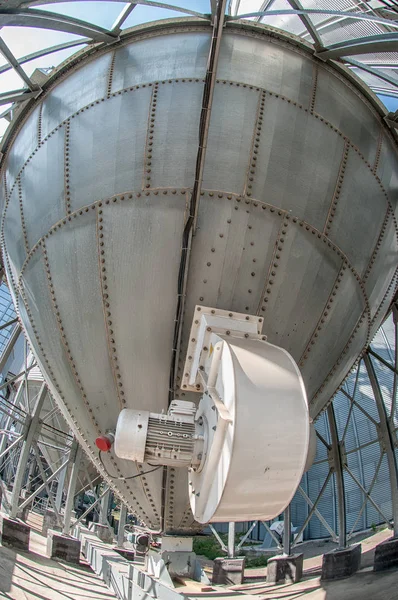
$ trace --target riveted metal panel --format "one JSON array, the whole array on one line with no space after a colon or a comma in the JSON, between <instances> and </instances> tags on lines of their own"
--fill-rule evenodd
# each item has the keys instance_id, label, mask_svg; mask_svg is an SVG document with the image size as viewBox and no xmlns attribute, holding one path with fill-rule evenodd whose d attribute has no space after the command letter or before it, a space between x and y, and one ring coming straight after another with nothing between
<instances>
[{"instance_id":1,"label":"riveted metal panel","mask_svg":"<svg viewBox=\"0 0 398 600\"><path fill-rule=\"evenodd\" d=\"M342 132L360 151L368 162L373 164L375 160L377 151L380 127L380 123L378 119L354 90L350 88L348 84L331 72L321 67L318 72L318 77L314 107L314 111L326 119Z\"/></svg>"},{"instance_id":2,"label":"riveted metal panel","mask_svg":"<svg viewBox=\"0 0 398 600\"><path fill-rule=\"evenodd\" d=\"M144 185L151 187L192 187L195 175L198 135L204 85L202 81L194 82L177 82L160 84L152 105L150 129L148 136L147 157Z\"/></svg>"},{"instance_id":3,"label":"riveted metal panel","mask_svg":"<svg viewBox=\"0 0 398 600\"><path fill-rule=\"evenodd\" d=\"M368 296L371 313L371 318L373 318L387 290L391 280L397 267L398 247L398 232L391 214L389 213L385 226L385 231L380 240L380 245L374 257L374 261L366 278L365 287Z\"/></svg>"},{"instance_id":4,"label":"riveted metal panel","mask_svg":"<svg viewBox=\"0 0 398 600\"><path fill-rule=\"evenodd\" d=\"M330 228L329 237L341 248L361 276L366 269L372 252L377 241L385 216L387 208L387 201L372 172L368 169L359 155L354 150L350 149L343 183L337 205L335 215ZM358 243L366 231L366 244Z\"/></svg>"},{"instance_id":5,"label":"riveted metal panel","mask_svg":"<svg viewBox=\"0 0 398 600\"><path fill-rule=\"evenodd\" d=\"M109 99L78 115L75 119L71 120L69 148L69 178L71 211L75 210L86 204L102 199L121 192L141 189L148 118L151 93L151 87L128 92Z\"/></svg>"},{"instance_id":6,"label":"riveted metal panel","mask_svg":"<svg viewBox=\"0 0 398 600\"><path fill-rule=\"evenodd\" d=\"M21 176L22 202L27 234L29 249L46 233L52 225L64 217L66 210L64 191L64 128L59 128L46 143L41 146L26 166Z\"/></svg>"},{"instance_id":7,"label":"riveted metal panel","mask_svg":"<svg viewBox=\"0 0 398 600\"><path fill-rule=\"evenodd\" d=\"M382 138L379 157L377 161L377 167L376 172L387 191L389 191L389 198L395 211L397 211L398 201L398 159L397 146L392 142L391 138L384 133Z\"/></svg>"},{"instance_id":8,"label":"riveted metal panel","mask_svg":"<svg viewBox=\"0 0 398 600\"><path fill-rule=\"evenodd\" d=\"M25 122L23 127L14 141L8 154L6 172L6 178L8 191L10 191L20 171L25 163L37 146L39 142L38 137L38 124L40 107L36 107L29 116Z\"/></svg>"},{"instance_id":9,"label":"riveted metal panel","mask_svg":"<svg viewBox=\"0 0 398 600\"><path fill-rule=\"evenodd\" d=\"M67 410L75 414L80 408L79 420L82 428L90 428L90 422L87 412L81 410L82 398L70 367L66 351L61 339L60 332L50 295L48 283L44 265L44 260L41 247L33 255L26 267L22 279L24 295L37 335L33 335L31 342L41 362L45 364L38 340L44 349L49 360L55 377L50 379L59 385L61 389L67 391ZM36 301L40 297L40 306Z\"/></svg>"},{"instance_id":10,"label":"riveted metal panel","mask_svg":"<svg viewBox=\"0 0 398 600\"><path fill-rule=\"evenodd\" d=\"M186 309L185 313L187 322L192 319L195 305L200 304L241 312L255 313L263 290L264 282L272 261L274 247L280 225L280 217L276 211L263 210L260 204L242 200L224 194L221 199L217 193L210 192L201 196L197 232L193 240L189 275L188 279ZM184 331L184 340L188 340L189 328Z\"/></svg>"},{"instance_id":11,"label":"riveted metal panel","mask_svg":"<svg viewBox=\"0 0 398 600\"><path fill-rule=\"evenodd\" d=\"M41 130L42 138L44 138L56 127L62 122L82 108L102 98L106 97L109 72L112 57L111 53L107 53L85 64L70 74L68 78L60 82L44 99L42 103L42 111Z\"/></svg>"},{"instance_id":12,"label":"riveted metal panel","mask_svg":"<svg viewBox=\"0 0 398 600\"><path fill-rule=\"evenodd\" d=\"M345 142L336 132L307 112L282 99L267 95L265 99L264 113L257 157L257 165L254 171L253 196L290 211L322 231L327 217L337 180Z\"/></svg>"},{"instance_id":13,"label":"riveted metal panel","mask_svg":"<svg viewBox=\"0 0 398 600\"><path fill-rule=\"evenodd\" d=\"M250 151L252 142L257 111L260 96L258 92L247 87L241 87L219 84L215 86L203 178L203 188L230 191L237 193L243 193L249 162Z\"/></svg>"},{"instance_id":14,"label":"riveted metal panel","mask_svg":"<svg viewBox=\"0 0 398 600\"><path fill-rule=\"evenodd\" d=\"M206 67L211 37L210 32L196 32L192 34L188 33L172 33L139 41L121 48L116 51L113 70L112 83L112 92L128 87L150 82L181 78L204 78L206 71Z\"/></svg>"},{"instance_id":15,"label":"riveted metal panel","mask_svg":"<svg viewBox=\"0 0 398 600\"><path fill-rule=\"evenodd\" d=\"M164 29L147 38L75 68L50 90L44 100L40 151L22 157L31 160L22 176L23 223L19 211L19 190L15 189L5 221L5 264L12 262L16 278L25 255L25 240L30 244L56 222L64 183L67 190L65 223L46 237L46 264L39 248L25 269L24 284L28 291L29 312L21 303L20 315L54 394L67 405L70 421L99 469L93 438L116 417L121 405L158 411L167 408L182 233L189 195L185 190L193 187L201 101L211 31L177 33ZM209 133L203 185L208 188L199 198L196 228L192 241L179 368L180 376L195 303L200 303L235 311L261 314L266 320L263 332L292 351L297 359L303 350L303 368L308 390L314 416L324 407L360 353L369 333L364 296L349 265L340 277L342 253L322 236L323 227L365 277L377 328L396 286L391 279L391 219L385 220L388 205L375 175L378 171L388 193L394 193L397 166L379 135L374 145L374 124L383 127L357 95L342 81L322 92L324 66L311 60L285 43L252 37L252 32L231 33L232 24L224 33ZM163 469L132 482L110 479L121 494L147 523L159 528ZM168 470L165 498L167 528L194 531L184 474ZM311 113L316 102L326 97L325 109L341 118L336 127L351 127L361 151L376 149L371 169L340 134ZM113 477L135 474L137 466L105 457L106 470ZM3 161L16 172L14 151L24 133L24 126ZM44 267L49 266L57 307L52 306ZM313 490L322 485L325 465L318 470ZM333 508L328 498L320 507L334 520ZM118 93L119 88L143 85L147 87ZM46 132L59 126L64 128L45 140ZM106 332L110 340L111 357L107 363ZM175 394L194 400L199 396L180 391ZM287 99L272 97L266 89ZM373 253L372 269L365 273ZM351 104L344 108L347 91Z\"/></svg>"},{"instance_id":16,"label":"riveted metal panel","mask_svg":"<svg viewBox=\"0 0 398 600\"><path fill-rule=\"evenodd\" d=\"M249 85L257 86L285 96L304 105L305 107L309 106L313 83L313 63L311 59L275 40L270 41L228 32L222 39L219 64L217 75L220 80L229 80L243 82Z\"/></svg>"},{"instance_id":17,"label":"riveted metal panel","mask_svg":"<svg viewBox=\"0 0 398 600\"><path fill-rule=\"evenodd\" d=\"M322 389L319 389L318 393L310 402L310 415L315 418L323 409L325 405L332 397L340 383L348 374L360 351L362 351L368 339L368 323L366 318L358 320L358 327L354 336L347 339L346 332L349 330L344 330L344 321L342 327L343 330L342 339L345 343L340 345L340 355L336 360L336 364L330 368L329 373L324 373L324 377L327 376ZM320 381L314 381L314 388L311 387L311 394L316 391L315 387ZM315 356L317 353L317 345L315 345L313 351Z\"/></svg>"},{"instance_id":18,"label":"riveted metal panel","mask_svg":"<svg viewBox=\"0 0 398 600\"><path fill-rule=\"evenodd\" d=\"M322 329L314 340L314 344L310 344L309 358L305 360L302 370L303 375L309 397L318 389L326 376L340 357L342 350L350 338L350 334L354 329L361 314L365 307L365 303L356 279L350 270L347 268L341 272L341 281L335 295L330 299L326 313L325 321L322 325ZM346 302L349 297L351 302Z\"/></svg>"},{"instance_id":19,"label":"riveted metal panel","mask_svg":"<svg viewBox=\"0 0 398 600\"><path fill-rule=\"evenodd\" d=\"M48 262L53 286L59 307L60 319L67 334L69 349L90 405L103 431L115 426L114 419L115 412L120 409L108 349L109 345L105 328L105 318L99 271L105 263L100 263L96 232L97 222L96 210L90 211L65 224L51 235L46 242ZM90 339L94 351L88 352L85 346L86 339Z\"/></svg>"},{"instance_id":20,"label":"riveted metal panel","mask_svg":"<svg viewBox=\"0 0 398 600\"><path fill-rule=\"evenodd\" d=\"M9 266L15 282L17 282L23 263L26 257L26 251L22 226L19 198L19 194L18 185L16 185L11 193L5 215L4 230L4 238L8 256Z\"/></svg>"},{"instance_id":21,"label":"riveted metal panel","mask_svg":"<svg viewBox=\"0 0 398 600\"><path fill-rule=\"evenodd\" d=\"M264 330L270 342L281 346L288 350L298 362L310 339L313 332L316 327L333 288L343 260L333 252L315 235L290 221L282 230L287 232L282 238L284 242L282 250L277 247L273 262L273 266L265 283L264 296L260 312L264 317Z\"/></svg>"},{"instance_id":22,"label":"riveted metal panel","mask_svg":"<svg viewBox=\"0 0 398 600\"><path fill-rule=\"evenodd\" d=\"M117 357L126 398L130 407L135 407L138 397L140 405L153 412L160 412L167 404L174 320L177 298L177 279L185 205L185 195L152 195L103 205L103 229L109 303ZM139 248L139 258L136 254ZM113 416L116 422L117 414Z\"/></svg>"}]
</instances>

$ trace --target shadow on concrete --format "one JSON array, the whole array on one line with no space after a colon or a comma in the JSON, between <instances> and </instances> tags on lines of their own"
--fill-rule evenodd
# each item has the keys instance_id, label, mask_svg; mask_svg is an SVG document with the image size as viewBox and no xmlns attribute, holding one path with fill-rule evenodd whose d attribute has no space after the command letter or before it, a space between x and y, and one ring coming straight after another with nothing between
<instances>
[{"instance_id":1,"label":"shadow on concrete","mask_svg":"<svg viewBox=\"0 0 398 600\"><path fill-rule=\"evenodd\" d=\"M0 592L5 593L11 589L12 579L14 571L16 560L16 552L10 549L0 546Z\"/></svg>"}]
</instances>

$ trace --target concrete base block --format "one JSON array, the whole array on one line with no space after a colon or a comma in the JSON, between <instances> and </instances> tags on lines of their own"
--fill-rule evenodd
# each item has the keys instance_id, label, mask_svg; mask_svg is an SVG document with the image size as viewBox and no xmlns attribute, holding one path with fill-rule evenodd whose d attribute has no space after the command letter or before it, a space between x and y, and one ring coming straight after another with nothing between
<instances>
[{"instance_id":1,"label":"concrete base block","mask_svg":"<svg viewBox=\"0 0 398 600\"><path fill-rule=\"evenodd\" d=\"M52 529L50 530L60 531L61 528L60 528L55 512L51 510L46 510L43 517L42 534L47 537L48 530Z\"/></svg>"},{"instance_id":2,"label":"concrete base block","mask_svg":"<svg viewBox=\"0 0 398 600\"><path fill-rule=\"evenodd\" d=\"M98 523L91 522L89 526L89 528L102 542L111 544L113 541L114 536L113 536L111 531L110 531L108 526Z\"/></svg>"},{"instance_id":3,"label":"concrete base block","mask_svg":"<svg viewBox=\"0 0 398 600\"><path fill-rule=\"evenodd\" d=\"M384 541L377 545L375 549L374 566L374 571L380 571L395 567L398 567L398 538L391 538Z\"/></svg>"},{"instance_id":4,"label":"concrete base block","mask_svg":"<svg viewBox=\"0 0 398 600\"><path fill-rule=\"evenodd\" d=\"M212 584L217 584L238 585L243 583L245 563L245 558L216 558L214 561Z\"/></svg>"},{"instance_id":5,"label":"concrete base block","mask_svg":"<svg viewBox=\"0 0 398 600\"><path fill-rule=\"evenodd\" d=\"M63 535L59 532L52 530L48 530L47 537L47 556L52 559L59 560L63 560L70 563L79 564L80 558L80 551L81 543L78 539Z\"/></svg>"},{"instance_id":6,"label":"concrete base block","mask_svg":"<svg viewBox=\"0 0 398 600\"><path fill-rule=\"evenodd\" d=\"M275 584L281 581L285 581L289 583L296 583L301 580L303 572L303 554L284 555L271 557L267 563L267 576L266 581L269 583Z\"/></svg>"},{"instance_id":7,"label":"concrete base block","mask_svg":"<svg viewBox=\"0 0 398 600\"><path fill-rule=\"evenodd\" d=\"M0 541L3 546L5 546L24 551L29 551L30 531L30 527L18 519L14 520L4 516L0 516Z\"/></svg>"},{"instance_id":8,"label":"concrete base block","mask_svg":"<svg viewBox=\"0 0 398 600\"><path fill-rule=\"evenodd\" d=\"M323 555L322 571L321 580L328 580L339 579L351 576L359 569L361 560L361 545L357 544L343 550L335 549Z\"/></svg>"}]
</instances>

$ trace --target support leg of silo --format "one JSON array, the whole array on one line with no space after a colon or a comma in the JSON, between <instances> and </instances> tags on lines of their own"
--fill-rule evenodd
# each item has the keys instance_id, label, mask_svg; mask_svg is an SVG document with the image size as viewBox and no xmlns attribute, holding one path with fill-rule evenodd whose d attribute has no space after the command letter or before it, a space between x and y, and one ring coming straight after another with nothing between
<instances>
[{"instance_id":1,"label":"support leg of silo","mask_svg":"<svg viewBox=\"0 0 398 600\"><path fill-rule=\"evenodd\" d=\"M381 444L387 458L390 478L392 510L393 530L393 537L377 545L375 549L374 570L379 571L398 566L398 475L393 433L380 387L374 367L369 354L365 354L364 361L372 388L373 393L378 411L381 440Z\"/></svg>"},{"instance_id":2,"label":"support leg of silo","mask_svg":"<svg viewBox=\"0 0 398 600\"><path fill-rule=\"evenodd\" d=\"M338 525L339 529L338 548L323 555L322 570L322 580L328 580L339 579L352 575L359 569L361 560L361 545L358 544L347 547L346 524L346 512L344 478L343 475L344 464L341 445L339 439L333 404L331 402L327 409L331 442L331 450L337 493Z\"/></svg>"}]
</instances>

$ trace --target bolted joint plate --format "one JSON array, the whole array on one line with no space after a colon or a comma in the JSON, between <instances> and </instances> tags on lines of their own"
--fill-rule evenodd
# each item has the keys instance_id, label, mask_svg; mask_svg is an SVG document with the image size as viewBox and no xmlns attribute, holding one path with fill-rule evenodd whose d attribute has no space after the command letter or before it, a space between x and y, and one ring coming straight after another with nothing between
<instances>
[{"instance_id":1,"label":"bolted joint plate","mask_svg":"<svg viewBox=\"0 0 398 600\"><path fill-rule=\"evenodd\" d=\"M266 336L262 335L263 317L196 305L191 329L182 383L182 389L198 392L204 392L201 374L213 351L212 336L216 335L223 336L244 337L250 339L261 339L266 341Z\"/></svg>"}]
</instances>

